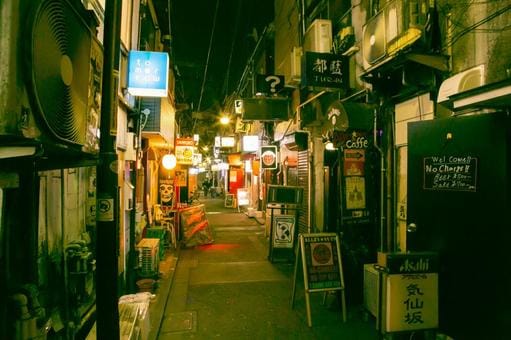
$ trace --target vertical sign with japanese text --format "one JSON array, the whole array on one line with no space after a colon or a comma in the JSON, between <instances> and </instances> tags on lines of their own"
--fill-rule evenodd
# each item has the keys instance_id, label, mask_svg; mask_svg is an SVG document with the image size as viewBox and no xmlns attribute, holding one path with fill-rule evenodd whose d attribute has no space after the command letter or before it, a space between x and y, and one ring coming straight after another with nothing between
<instances>
[{"instance_id":1,"label":"vertical sign with japanese text","mask_svg":"<svg viewBox=\"0 0 511 340\"><path fill-rule=\"evenodd\" d=\"M416 274L398 274L388 275L386 282L387 288L386 321L385 327L387 332L405 331L427 329L434 329L438 327L438 273L418 273Z\"/></svg>"}]
</instances>

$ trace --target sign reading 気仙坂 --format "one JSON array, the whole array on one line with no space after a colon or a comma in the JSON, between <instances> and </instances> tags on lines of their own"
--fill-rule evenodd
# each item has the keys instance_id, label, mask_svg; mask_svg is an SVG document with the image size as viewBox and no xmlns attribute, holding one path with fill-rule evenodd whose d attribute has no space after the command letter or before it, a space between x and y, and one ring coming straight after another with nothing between
<instances>
[{"instance_id":1,"label":"sign reading \u6c17\u4ed9\u5742","mask_svg":"<svg viewBox=\"0 0 511 340\"><path fill-rule=\"evenodd\" d=\"M388 275L386 282L386 288L387 294L385 332L407 331L426 329L433 329L438 327L438 273L418 273L416 274L400 274Z\"/></svg>"}]
</instances>

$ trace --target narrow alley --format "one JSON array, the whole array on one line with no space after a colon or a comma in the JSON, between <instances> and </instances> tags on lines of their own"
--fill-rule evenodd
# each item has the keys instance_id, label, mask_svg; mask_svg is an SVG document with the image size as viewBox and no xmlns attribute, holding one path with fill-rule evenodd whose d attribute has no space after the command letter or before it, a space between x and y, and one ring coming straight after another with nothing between
<instances>
[{"instance_id":1,"label":"narrow alley","mask_svg":"<svg viewBox=\"0 0 511 340\"><path fill-rule=\"evenodd\" d=\"M290 308L294 271L294 263L279 262L271 263L268 259L268 240L265 233L264 221L249 217L244 213L232 208L224 208L222 199L201 198L201 203L205 204L208 220L213 232L214 240L212 244L179 250L177 265L173 278L157 339L208 339L212 338L237 339L377 339L378 335L372 318L367 318L362 309L349 307L347 323L342 323L342 311L335 295L327 295L326 303L322 305L323 293L316 293L311 295L312 327L307 327L307 321L303 286L302 273L298 271L298 277L294 308Z\"/></svg>"}]
</instances>

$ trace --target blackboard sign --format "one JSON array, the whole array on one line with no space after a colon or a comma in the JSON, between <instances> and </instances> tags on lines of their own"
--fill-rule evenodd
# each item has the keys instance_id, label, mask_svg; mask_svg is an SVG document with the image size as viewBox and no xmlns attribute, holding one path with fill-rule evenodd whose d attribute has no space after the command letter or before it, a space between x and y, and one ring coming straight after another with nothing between
<instances>
[{"instance_id":1,"label":"blackboard sign","mask_svg":"<svg viewBox=\"0 0 511 340\"><path fill-rule=\"evenodd\" d=\"M225 195L225 199L224 206L227 207L234 207L234 194L227 194Z\"/></svg>"},{"instance_id":2,"label":"blackboard sign","mask_svg":"<svg viewBox=\"0 0 511 340\"><path fill-rule=\"evenodd\" d=\"M334 233L315 233L311 234L299 234L300 248L296 255L295 270L291 305L294 306L294 301L296 289L296 285L299 263L301 259L304 278L305 294L307 317L308 326L312 327L312 322L309 293L317 292L340 291L341 297L343 322L346 322L346 306L344 290L344 280L340 250L339 236Z\"/></svg>"},{"instance_id":3,"label":"blackboard sign","mask_svg":"<svg viewBox=\"0 0 511 340\"><path fill-rule=\"evenodd\" d=\"M477 183L477 158L470 156L447 156L437 156L425 157L423 160L423 175L424 180L423 187L426 190L449 191L462 191L475 192Z\"/></svg>"}]
</instances>

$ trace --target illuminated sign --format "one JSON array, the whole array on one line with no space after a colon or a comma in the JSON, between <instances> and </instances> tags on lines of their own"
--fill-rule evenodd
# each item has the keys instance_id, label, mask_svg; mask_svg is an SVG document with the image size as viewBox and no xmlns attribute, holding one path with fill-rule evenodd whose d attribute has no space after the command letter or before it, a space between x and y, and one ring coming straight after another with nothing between
<instances>
[{"instance_id":1,"label":"illuminated sign","mask_svg":"<svg viewBox=\"0 0 511 340\"><path fill-rule=\"evenodd\" d=\"M277 169L277 147L275 146L262 146L260 150L261 166L262 169Z\"/></svg>"},{"instance_id":2,"label":"illuminated sign","mask_svg":"<svg viewBox=\"0 0 511 340\"><path fill-rule=\"evenodd\" d=\"M168 90L168 80L169 58L168 54L163 52L135 51L133 50L129 52L128 63L128 91L131 95L145 97L166 97Z\"/></svg>"},{"instance_id":3,"label":"illuminated sign","mask_svg":"<svg viewBox=\"0 0 511 340\"><path fill-rule=\"evenodd\" d=\"M175 152L177 164L193 165L193 156L195 152L195 142L190 138L176 138Z\"/></svg>"},{"instance_id":4,"label":"illuminated sign","mask_svg":"<svg viewBox=\"0 0 511 340\"><path fill-rule=\"evenodd\" d=\"M221 147L234 147L235 145L235 141L234 137L221 137Z\"/></svg>"},{"instance_id":5,"label":"illuminated sign","mask_svg":"<svg viewBox=\"0 0 511 340\"><path fill-rule=\"evenodd\" d=\"M259 150L259 137L256 135L245 135L242 140L243 145L242 145L244 153L245 152L255 152Z\"/></svg>"}]
</instances>

